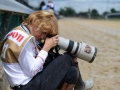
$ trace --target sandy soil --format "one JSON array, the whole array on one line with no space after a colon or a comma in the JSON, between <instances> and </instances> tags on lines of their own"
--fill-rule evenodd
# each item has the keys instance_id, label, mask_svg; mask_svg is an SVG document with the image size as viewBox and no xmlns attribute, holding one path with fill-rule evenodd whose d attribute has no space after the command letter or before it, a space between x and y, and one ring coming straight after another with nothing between
<instances>
[{"instance_id":1,"label":"sandy soil","mask_svg":"<svg viewBox=\"0 0 120 90\"><path fill-rule=\"evenodd\" d=\"M94 86L92 90L120 90L120 46L120 41L119 43L120 37L120 22L111 21L99 20L89 20L74 18L68 18L60 20L59 21L60 35L64 37L78 42L82 41L86 43L94 46L97 47L98 51L97 55L93 63L89 63L80 59L79 60L79 65L82 76L84 80L86 80L90 78L94 78L95 82Z\"/></svg>"},{"instance_id":2,"label":"sandy soil","mask_svg":"<svg viewBox=\"0 0 120 90\"><path fill-rule=\"evenodd\" d=\"M84 80L86 80L90 78L94 78L95 82L94 86L92 90L120 90L120 46L120 41L119 43L120 37L120 22L111 21L99 20L90 20L75 18L63 18L65 19L61 19L57 22L59 22L60 36L67 38L71 40L79 42L82 41L86 43L94 46L97 47L98 51L97 55L95 59L92 63L89 63L83 60L79 59L78 58L79 63L80 71ZM0 82L0 90L2 90L1 86L2 87L4 87L3 77L1 73L0 78L1 76ZM4 90L8 90L10 89L2 89ZM5 88L8 88L8 85L6 85L7 87ZM1 71L2 73L2 68Z\"/></svg>"}]
</instances>

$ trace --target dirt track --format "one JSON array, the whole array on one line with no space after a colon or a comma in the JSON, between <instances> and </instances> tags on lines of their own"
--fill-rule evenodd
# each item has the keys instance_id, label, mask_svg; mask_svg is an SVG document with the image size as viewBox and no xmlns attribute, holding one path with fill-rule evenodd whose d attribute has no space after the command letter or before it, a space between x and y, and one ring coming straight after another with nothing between
<instances>
[{"instance_id":1,"label":"dirt track","mask_svg":"<svg viewBox=\"0 0 120 90\"><path fill-rule=\"evenodd\" d=\"M119 48L120 44L120 22L111 21L99 20L89 20L74 18L67 18L59 20L59 24L60 34L62 37L70 39L78 42L82 41L86 43L97 47L98 51L97 55L94 62L93 63L89 63L85 61L79 59L79 65L82 76L84 80L91 78L94 78L95 82L95 84L92 90L120 90L120 46Z\"/></svg>"},{"instance_id":2,"label":"dirt track","mask_svg":"<svg viewBox=\"0 0 120 90\"><path fill-rule=\"evenodd\" d=\"M120 46L119 48L120 44L120 22L111 21L99 20L89 20L74 18L63 18L65 19L61 19L57 22L59 22L59 26L60 36L67 38L71 40L79 42L82 41L86 43L97 47L98 51L97 55L94 62L93 63L89 63L85 61L79 59L79 65L82 76L84 80L91 78L94 78L95 82L95 84L92 90L120 90ZM1 84L0 87L2 87Z\"/></svg>"}]
</instances>

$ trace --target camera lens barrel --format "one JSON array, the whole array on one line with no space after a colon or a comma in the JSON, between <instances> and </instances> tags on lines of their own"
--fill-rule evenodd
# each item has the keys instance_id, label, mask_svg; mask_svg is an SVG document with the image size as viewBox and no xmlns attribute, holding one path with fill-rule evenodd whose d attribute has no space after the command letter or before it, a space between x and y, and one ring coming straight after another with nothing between
<instances>
[{"instance_id":1,"label":"camera lens barrel","mask_svg":"<svg viewBox=\"0 0 120 90\"><path fill-rule=\"evenodd\" d=\"M97 48L95 47L82 42L80 42L81 44L80 50L78 54L77 55L78 58L88 61L90 63L92 63L94 60L96 56L97 52Z\"/></svg>"},{"instance_id":2,"label":"camera lens barrel","mask_svg":"<svg viewBox=\"0 0 120 90\"><path fill-rule=\"evenodd\" d=\"M60 48L68 52L69 52L77 57L90 63L92 63L94 60L96 56L97 52L97 48L95 47L82 42L77 42L61 37L59 37L59 41L58 44Z\"/></svg>"}]
</instances>

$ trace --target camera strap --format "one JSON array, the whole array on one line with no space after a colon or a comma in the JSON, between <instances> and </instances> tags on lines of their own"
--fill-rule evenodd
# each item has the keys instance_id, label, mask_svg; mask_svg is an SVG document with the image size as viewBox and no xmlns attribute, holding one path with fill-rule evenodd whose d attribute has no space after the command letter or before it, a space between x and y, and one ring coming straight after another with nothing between
<instances>
[{"instance_id":1,"label":"camera strap","mask_svg":"<svg viewBox=\"0 0 120 90\"><path fill-rule=\"evenodd\" d=\"M26 25L20 24L20 25L24 30L30 34L30 32Z\"/></svg>"}]
</instances>

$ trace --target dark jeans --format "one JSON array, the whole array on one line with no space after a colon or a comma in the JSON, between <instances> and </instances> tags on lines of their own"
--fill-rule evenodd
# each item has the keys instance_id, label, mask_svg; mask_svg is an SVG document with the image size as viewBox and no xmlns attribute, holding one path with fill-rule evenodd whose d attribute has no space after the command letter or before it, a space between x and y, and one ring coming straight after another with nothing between
<instances>
[{"instance_id":1,"label":"dark jeans","mask_svg":"<svg viewBox=\"0 0 120 90\"><path fill-rule=\"evenodd\" d=\"M65 55L61 55L51 62L43 71L38 73L28 84L24 86L20 89L18 90L54 90L58 88L61 84L61 83L65 82L71 84L75 84L79 76L79 72L77 68L74 65L73 58L72 56L68 54L63 54Z\"/></svg>"}]
</instances>

